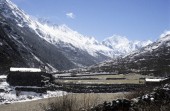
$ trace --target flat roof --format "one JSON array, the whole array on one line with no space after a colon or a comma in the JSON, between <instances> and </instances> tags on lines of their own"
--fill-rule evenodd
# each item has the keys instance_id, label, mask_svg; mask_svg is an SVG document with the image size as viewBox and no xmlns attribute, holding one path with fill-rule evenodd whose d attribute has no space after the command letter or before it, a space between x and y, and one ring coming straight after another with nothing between
<instances>
[{"instance_id":1,"label":"flat roof","mask_svg":"<svg viewBox=\"0 0 170 111\"><path fill-rule=\"evenodd\" d=\"M11 67L10 70L12 72L41 72L41 69L37 68L19 68Z\"/></svg>"}]
</instances>

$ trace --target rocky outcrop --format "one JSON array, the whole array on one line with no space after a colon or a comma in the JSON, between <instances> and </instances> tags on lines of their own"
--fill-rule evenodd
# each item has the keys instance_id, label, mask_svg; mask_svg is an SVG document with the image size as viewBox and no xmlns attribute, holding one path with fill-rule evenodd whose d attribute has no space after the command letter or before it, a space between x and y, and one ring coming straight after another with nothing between
<instances>
[{"instance_id":1,"label":"rocky outcrop","mask_svg":"<svg viewBox=\"0 0 170 111\"><path fill-rule=\"evenodd\" d=\"M168 84L167 83L164 87L160 88L155 88L153 92L150 93L137 98L131 99L133 100L121 99L114 100L111 102L105 102L102 104L100 104L90 110L91 111L169 111L170 109L170 85Z\"/></svg>"}]
</instances>

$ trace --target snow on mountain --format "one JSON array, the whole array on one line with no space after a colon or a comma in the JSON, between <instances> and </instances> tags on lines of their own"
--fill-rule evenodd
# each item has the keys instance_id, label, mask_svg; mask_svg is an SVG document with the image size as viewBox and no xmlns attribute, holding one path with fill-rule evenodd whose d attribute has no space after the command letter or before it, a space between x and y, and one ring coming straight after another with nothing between
<instances>
[{"instance_id":1,"label":"snow on mountain","mask_svg":"<svg viewBox=\"0 0 170 111\"><path fill-rule=\"evenodd\" d=\"M166 75L167 76L170 72L169 68L170 64L170 35L170 31L167 31L163 33L157 41L145 47L140 50L133 53L126 57L126 59L129 58L129 62L135 65L136 65L137 68L140 68L140 70L144 71L142 72L153 73L160 76Z\"/></svg>"},{"instance_id":2,"label":"snow on mountain","mask_svg":"<svg viewBox=\"0 0 170 111\"><path fill-rule=\"evenodd\" d=\"M156 41L144 47L139 50L133 52L126 56L105 62L102 63L93 67L89 68L90 71L107 72L112 72L114 71L120 73L137 73L149 75L164 76L169 76L170 72L170 50L170 31L166 31L165 33L161 34L161 37Z\"/></svg>"},{"instance_id":3,"label":"snow on mountain","mask_svg":"<svg viewBox=\"0 0 170 111\"><path fill-rule=\"evenodd\" d=\"M112 50L109 48L105 46L104 46L100 43L94 38L93 37L89 37L82 35L75 31L74 31L65 25L55 26L50 26L46 24L42 24L44 25L38 23L39 29L40 31L41 29L41 36L46 40L53 44L56 44L60 42L64 42L64 46L66 47L67 46L73 49L75 47L81 49L79 50L87 51L90 55L94 56L98 56L97 54L98 52L104 55L108 55L106 56L112 57ZM73 45L74 47L72 47Z\"/></svg>"},{"instance_id":4,"label":"snow on mountain","mask_svg":"<svg viewBox=\"0 0 170 111\"><path fill-rule=\"evenodd\" d=\"M53 44L56 44L60 42L64 43L65 47L69 47L73 49L75 48L75 47L87 52L91 55L95 57L97 57L99 53L109 57L114 57L115 54L125 54L133 51L147 45L151 43L151 41L139 42L141 41L130 41L125 37L123 37L115 35L106 39L101 43L100 43L93 37L88 37L81 34L71 29L67 26L66 25L54 26L46 24L45 23L49 23L48 22L44 22L44 24L43 24L40 22L36 20L34 20L28 15L23 12L25 11L20 10L18 7L8 0L7 1L9 5L9 7L13 10L6 10L4 14L7 18L15 18L13 17L14 15L18 24L17 25L21 27L27 27L27 26L31 28L41 37L49 42ZM1 0L1 2L4 1L6 0Z\"/></svg>"},{"instance_id":5,"label":"snow on mountain","mask_svg":"<svg viewBox=\"0 0 170 111\"><path fill-rule=\"evenodd\" d=\"M117 35L113 35L113 36L106 39L102 42L102 44L110 48L114 51L121 55L122 53L122 55L126 55L132 52L133 51L137 50L152 43L153 42L149 40L147 41L131 41L129 40L125 37Z\"/></svg>"},{"instance_id":6,"label":"snow on mountain","mask_svg":"<svg viewBox=\"0 0 170 111\"><path fill-rule=\"evenodd\" d=\"M66 25L51 25L48 20L38 20L33 18L28 15L9 0L0 0L0 14L4 16L5 20L9 25L10 26L12 31L13 31L13 34L9 33L14 39L29 51L31 52L31 53L38 62L43 61L47 61L48 66L56 67L60 67L60 65L62 70L67 64L69 64L67 69L71 66L88 66L116 57L120 55L125 55L144 46L145 46L152 42L150 41L143 42L139 41L130 41L126 38L125 37L117 36L116 35L107 39L106 39L101 43L98 41L93 37L84 36L76 31L73 30ZM62 65L61 66L62 60L64 59L61 60L62 57L65 57L65 65ZM50 54L43 52L44 50L49 51L50 49ZM21 37L23 41L18 41ZM40 43L36 45L35 42ZM40 47L42 47L45 49L40 49ZM44 40L45 44L43 45ZM69 63L67 62L69 59ZM25 45L27 44L28 46ZM57 65L55 64L58 63Z\"/></svg>"},{"instance_id":7,"label":"snow on mountain","mask_svg":"<svg viewBox=\"0 0 170 111\"><path fill-rule=\"evenodd\" d=\"M150 52L157 50L159 50L159 48L164 47L169 47L170 45L169 41L170 43L170 31L165 31L165 32L161 34L159 39L155 42L143 48L141 52L144 53L149 51Z\"/></svg>"},{"instance_id":8,"label":"snow on mountain","mask_svg":"<svg viewBox=\"0 0 170 111\"><path fill-rule=\"evenodd\" d=\"M0 48L0 58L3 60L0 64L2 73L9 71L9 67L38 67L38 68L42 67L46 69L50 69L48 71L64 70L72 68L75 68L75 65L66 57L52 44L51 44L43 39L39 36L35 29L37 28L36 22L33 20L26 14L15 5L11 2L8 0L0 0L0 43L1 41L2 45Z\"/></svg>"},{"instance_id":9,"label":"snow on mountain","mask_svg":"<svg viewBox=\"0 0 170 111\"><path fill-rule=\"evenodd\" d=\"M169 35L170 35L170 31L166 31L160 35L160 39L163 38L164 38Z\"/></svg>"},{"instance_id":10,"label":"snow on mountain","mask_svg":"<svg viewBox=\"0 0 170 111\"><path fill-rule=\"evenodd\" d=\"M105 46L104 46L92 37L90 37L84 36L75 31L74 31L65 25L57 26L50 26L46 24L43 24L38 21L33 19L28 15L26 14L10 1L8 0L1 0L0 3L1 3L0 5L4 6L5 11L3 11L3 15L7 18L8 18L12 19L16 21L18 26L23 27L29 27L33 29L38 35L49 42L53 44L55 44L59 42L64 42L66 46L72 45L84 51L87 51L89 54L96 57L98 52L107 56L112 57L111 51L112 51L111 49ZM4 5L4 3L7 4L9 5ZM72 49L73 47L70 46ZM10 7L5 7L8 6Z\"/></svg>"}]
</instances>

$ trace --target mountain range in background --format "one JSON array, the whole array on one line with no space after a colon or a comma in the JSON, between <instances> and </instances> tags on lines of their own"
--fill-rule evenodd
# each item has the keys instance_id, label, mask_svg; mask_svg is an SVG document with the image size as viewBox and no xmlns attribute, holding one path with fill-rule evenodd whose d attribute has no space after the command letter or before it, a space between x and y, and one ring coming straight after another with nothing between
<instances>
[{"instance_id":1,"label":"mountain range in background","mask_svg":"<svg viewBox=\"0 0 170 111\"><path fill-rule=\"evenodd\" d=\"M87 70L94 72L112 72L125 73L123 74L130 73L137 73L149 75L163 76L165 77L170 76L169 73L170 75L170 31L166 31L166 32L162 34L160 38L155 42L145 47L144 47L137 51L133 52L130 54L124 57L113 60L108 61L100 64L89 67L89 69Z\"/></svg>"},{"instance_id":2,"label":"mountain range in background","mask_svg":"<svg viewBox=\"0 0 170 111\"><path fill-rule=\"evenodd\" d=\"M94 37L88 37L81 34L71 29L65 25L49 25L45 22L40 21L33 19L9 0L0 0L0 58L1 62L0 63L0 68L2 72L7 71L11 66L16 67L42 67L49 71L64 70L80 67L90 66L95 64L101 62L122 56L128 55L134 51L139 50L143 47L148 45L152 43L150 40L146 41L130 41L125 37L120 36L116 35L108 38L101 42L97 41Z\"/></svg>"},{"instance_id":3,"label":"mountain range in background","mask_svg":"<svg viewBox=\"0 0 170 111\"><path fill-rule=\"evenodd\" d=\"M145 41L136 41L138 40L134 41L131 41L129 40L125 37L124 37L117 35L112 35L114 36L105 39L102 43L104 45L110 48L116 53L113 54L120 56L122 55L123 56L127 55L133 52L134 51L136 51L142 48L143 47L144 47L152 43L153 43L153 42L149 40Z\"/></svg>"}]
</instances>

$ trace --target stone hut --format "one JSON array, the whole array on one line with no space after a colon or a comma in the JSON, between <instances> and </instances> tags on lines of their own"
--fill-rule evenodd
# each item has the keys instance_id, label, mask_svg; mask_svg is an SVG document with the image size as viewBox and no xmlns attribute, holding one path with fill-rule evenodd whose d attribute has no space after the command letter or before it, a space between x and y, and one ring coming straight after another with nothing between
<instances>
[{"instance_id":1,"label":"stone hut","mask_svg":"<svg viewBox=\"0 0 170 111\"><path fill-rule=\"evenodd\" d=\"M10 68L10 72L7 77L7 82L12 86L36 86L41 87L45 85L45 84L52 83L54 79L52 75L48 73L44 72L41 71L41 69L35 68Z\"/></svg>"}]
</instances>

